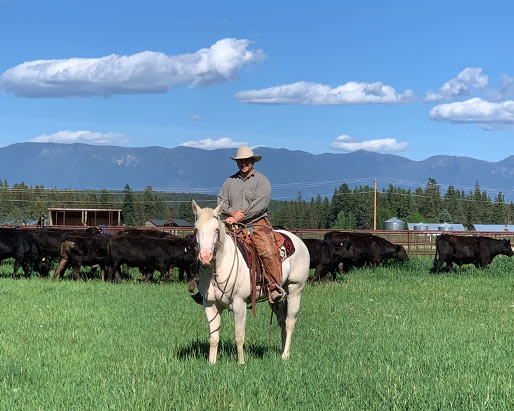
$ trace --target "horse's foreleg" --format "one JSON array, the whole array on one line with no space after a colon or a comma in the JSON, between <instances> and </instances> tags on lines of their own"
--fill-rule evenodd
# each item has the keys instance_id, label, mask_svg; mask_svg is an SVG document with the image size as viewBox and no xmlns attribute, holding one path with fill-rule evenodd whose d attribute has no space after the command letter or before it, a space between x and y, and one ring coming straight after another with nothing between
<instances>
[{"instance_id":1,"label":"horse's foreleg","mask_svg":"<svg viewBox=\"0 0 514 411\"><path fill-rule=\"evenodd\" d=\"M215 304L205 306L205 311L209 326L210 337L209 340L210 345L209 352L209 361L212 365L216 363L218 346L219 340L219 336L221 324L221 313L218 309Z\"/></svg>"},{"instance_id":2,"label":"horse's foreleg","mask_svg":"<svg viewBox=\"0 0 514 411\"><path fill-rule=\"evenodd\" d=\"M246 303L242 300L238 299L233 302L233 307L235 330L235 340L237 349L238 357L238 364L244 364L244 351L243 351L245 336L246 311Z\"/></svg>"}]
</instances>

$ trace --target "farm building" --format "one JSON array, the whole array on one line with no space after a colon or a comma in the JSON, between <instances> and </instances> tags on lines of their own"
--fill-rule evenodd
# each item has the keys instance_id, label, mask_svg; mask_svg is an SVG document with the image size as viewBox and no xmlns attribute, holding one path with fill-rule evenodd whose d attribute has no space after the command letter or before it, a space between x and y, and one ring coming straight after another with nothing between
<instances>
[{"instance_id":1,"label":"farm building","mask_svg":"<svg viewBox=\"0 0 514 411\"><path fill-rule=\"evenodd\" d=\"M435 223L408 223L408 230L419 230L424 231L428 230L441 231L466 231L465 227L461 224Z\"/></svg>"},{"instance_id":2,"label":"farm building","mask_svg":"<svg viewBox=\"0 0 514 411\"><path fill-rule=\"evenodd\" d=\"M94 209L72 208L48 208L48 215L49 219L48 224L56 226L57 225L82 226L86 225L91 226L105 225L110 226L119 226L123 225L123 217L121 209Z\"/></svg>"},{"instance_id":3,"label":"farm building","mask_svg":"<svg viewBox=\"0 0 514 411\"><path fill-rule=\"evenodd\" d=\"M187 221L183 219L173 219L169 220L163 219L149 219L144 223L145 227L192 227L192 224L191 224Z\"/></svg>"},{"instance_id":4,"label":"farm building","mask_svg":"<svg viewBox=\"0 0 514 411\"><path fill-rule=\"evenodd\" d=\"M474 224L475 231L482 232L514 232L514 225L500 224Z\"/></svg>"}]
</instances>

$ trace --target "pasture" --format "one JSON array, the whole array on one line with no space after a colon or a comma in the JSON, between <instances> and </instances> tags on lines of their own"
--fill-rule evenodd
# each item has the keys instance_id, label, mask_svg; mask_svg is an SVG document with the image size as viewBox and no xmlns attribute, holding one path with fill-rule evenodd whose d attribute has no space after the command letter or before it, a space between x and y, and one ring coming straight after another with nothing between
<instances>
[{"instance_id":1,"label":"pasture","mask_svg":"<svg viewBox=\"0 0 514 411\"><path fill-rule=\"evenodd\" d=\"M289 362L280 360L280 335L275 322L268 344L269 305L258 304L256 320L249 313L245 345L246 365L238 366L231 312L223 312L220 349L216 366L208 365L208 326L202 308L193 302L184 283L148 284L132 281L117 284L65 281L51 282L37 278L13 280L7 277L10 266L0 265L0 409L21 410L83 409L198 410L230 409L241 410L353 409L358 410L405 409L512 410L514 404L514 259L499 257L484 271L467 266L451 274L429 275L432 259L414 256L406 265L391 264L375 269L354 270L338 281L308 285L304 291Z\"/></svg>"}]
</instances>

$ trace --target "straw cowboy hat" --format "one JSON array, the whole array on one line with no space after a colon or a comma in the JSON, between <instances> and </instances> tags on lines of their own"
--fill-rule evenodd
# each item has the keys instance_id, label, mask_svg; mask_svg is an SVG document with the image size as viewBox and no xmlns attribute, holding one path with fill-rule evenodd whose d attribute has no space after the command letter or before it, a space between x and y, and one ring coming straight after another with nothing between
<instances>
[{"instance_id":1,"label":"straw cowboy hat","mask_svg":"<svg viewBox=\"0 0 514 411\"><path fill-rule=\"evenodd\" d=\"M235 157L231 157L231 159L235 160L239 160L251 158L256 162L260 161L262 157L262 156L258 154L254 154L251 148L247 146L242 146L238 148L237 153Z\"/></svg>"}]
</instances>

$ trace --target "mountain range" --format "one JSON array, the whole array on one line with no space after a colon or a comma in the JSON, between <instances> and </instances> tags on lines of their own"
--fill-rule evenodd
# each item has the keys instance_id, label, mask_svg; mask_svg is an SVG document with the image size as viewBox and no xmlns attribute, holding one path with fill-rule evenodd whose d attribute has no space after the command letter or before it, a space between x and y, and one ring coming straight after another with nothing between
<instances>
[{"instance_id":1,"label":"mountain range","mask_svg":"<svg viewBox=\"0 0 514 411\"><path fill-rule=\"evenodd\" d=\"M206 150L181 146L173 148L155 147L132 148L115 146L26 142L14 144L0 148L0 180L6 179L10 185L23 182L28 185L43 185L48 188L97 189L103 188L121 190L128 183L133 190L141 190L151 185L154 190L217 194L225 178L237 171L236 165L229 157L235 155L236 149ZM305 201L318 194L331 196L336 188L345 182L352 188L356 186L372 185L375 177L379 189L391 185L413 189L424 186L429 178L433 178L440 184L442 194L448 184L468 193L478 180L481 190L486 190L492 199L499 190L511 201L514 197L514 155L497 162L489 162L467 157L441 155L430 157L421 161L415 161L396 155L358 151L349 153L316 155L301 151L263 147L256 147L253 151L263 156L262 162L256 163L256 169L268 176L273 188L272 199L295 200L300 192Z\"/></svg>"}]
</instances>

